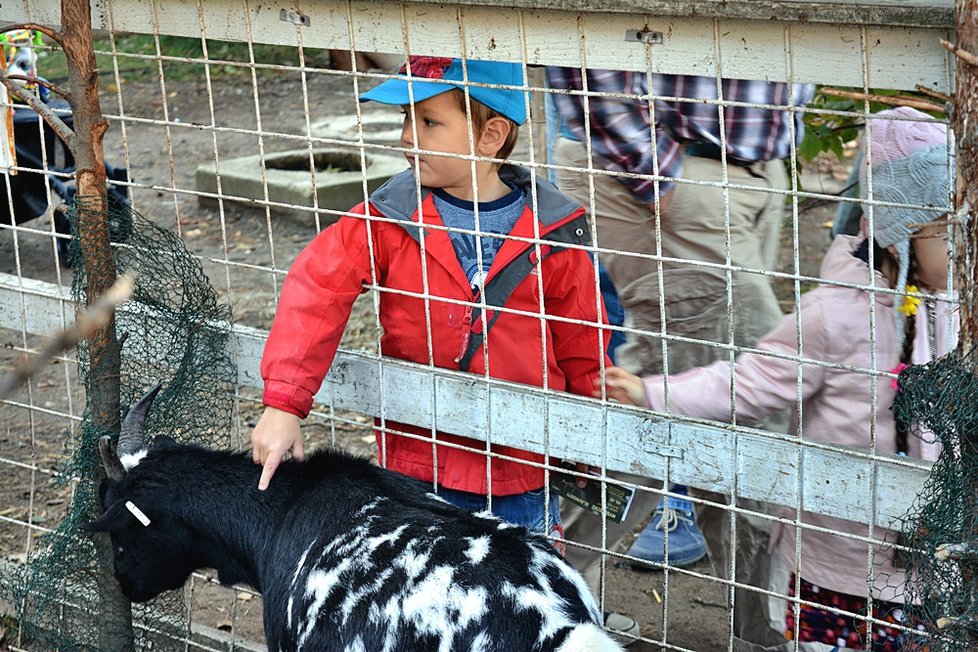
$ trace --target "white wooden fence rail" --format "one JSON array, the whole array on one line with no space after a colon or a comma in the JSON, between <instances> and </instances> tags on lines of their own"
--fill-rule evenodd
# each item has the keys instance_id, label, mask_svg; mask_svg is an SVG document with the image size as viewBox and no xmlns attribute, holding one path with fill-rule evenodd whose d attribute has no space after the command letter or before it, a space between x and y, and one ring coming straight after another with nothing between
<instances>
[{"instance_id":1,"label":"white wooden fence rail","mask_svg":"<svg viewBox=\"0 0 978 652\"><path fill-rule=\"evenodd\" d=\"M647 411L610 405L521 385L492 382L473 376L345 351L339 355L316 400L324 406L370 414L384 414L388 419L441 429L481 440L491 431L493 442L543 452L546 432L550 455L605 466L609 469L662 478L677 482L713 491L802 508L814 512L885 526L902 516L921 489L927 475L927 464L893 456L875 456L842 447L804 444L788 437L742 429L710 427L658 417ZM42 334L61 329L61 311L71 307L70 300L56 285L0 274L0 327ZM240 386L260 388L259 362L267 331L221 323L214 327L232 330L230 348L236 354Z\"/></svg>"}]
</instances>

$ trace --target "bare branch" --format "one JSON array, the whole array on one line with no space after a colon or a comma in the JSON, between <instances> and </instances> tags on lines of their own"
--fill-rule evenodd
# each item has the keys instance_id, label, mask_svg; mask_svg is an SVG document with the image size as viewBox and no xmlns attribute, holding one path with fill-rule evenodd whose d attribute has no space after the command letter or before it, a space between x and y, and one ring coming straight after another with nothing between
<instances>
[{"instance_id":1,"label":"bare branch","mask_svg":"<svg viewBox=\"0 0 978 652\"><path fill-rule=\"evenodd\" d=\"M58 135L65 143L70 143L74 135L73 130L46 104L40 98L36 93L25 89L13 83L12 78L5 75L0 75L0 81L8 90L11 95L16 95L41 116L44 120Z\"/></svg>"},{"instance_id":2,"label":"bare branch","mask_svg":"<svg viewBox=\"0 0 978 652\"><path fill-rule=\"evenodd\" d=\"M960 48L956 45L946 40L941 39L941 45L961 60L973 66L978 66L978 57L972 53Z\"/></svg>"},{"instance_id":3,"label":"bare branch","mask_svg":"<svg viewBox=\"0 0 978 652\"><path fill-rule=\"evenodd\" d=\"M932 89L923 85L917 84L914 89L921 93L938 99L944 102L949 103L953 101L953 97L952 96Z\"/></svg>"},{"instance_id":4,"label":"bare branch","mask_svg":"<svg viewBox=\"0 0 978 652\"><path fill-rule=\"evenodd\" d=\"M900 95L892 95L888 96L823 87L819 91L826 95L858 100L868 100L895 106L904 106L926 111L933 111L946 113L947 109L945 105L910 96Z\"/></svg>"},{"instance_id":5,"label":"bare branch","mask_svg":"<svg viewBox=\"0 0 978 652\"><path fill-rule=\"evenodd\" d=\"M62 37L61 33L39 24L33 23L22 23L20 24L8 25L0 30L0 34L23 29L39 32L49 37L60 45L62 44Z\"/></svg>"},{"instance_id":6,"label":"bare branch","mask_svg":"<svg viewBox=\"0 0 978 652\"><path fill-rule=\"evenodd\" d=\"M36 355L29 357L25 356L16 363L13 370L0 379L0 399L6 398L16 389L27 382L55 357L75 348L80 341L87 339L108 324L114 314L116 306L130 298L133 290L133 279L127 275L123 275L86 311L78 317L74 324L55 335Z\"/></svg>"},{"instance_id":7,"label":"bare branch","mask_svg":"<svg viewBox=\"0 0 978 652\"><path fill-rule=\"evenodd\" d=\"M52 92L66 99L68 91L57 85L47 80L40 77L14 74L9 74L6 78L12 81L23 81L29 83L35 83L48 89ZM20 96L20 90L16 95Z\"/></svg>"}]
</instances>

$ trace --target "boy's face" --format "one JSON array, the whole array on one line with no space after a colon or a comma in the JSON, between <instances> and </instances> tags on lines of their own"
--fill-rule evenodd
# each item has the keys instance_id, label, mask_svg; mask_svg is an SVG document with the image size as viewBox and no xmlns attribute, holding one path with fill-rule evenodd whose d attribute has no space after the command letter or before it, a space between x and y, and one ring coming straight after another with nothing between
<instances>
[{"instance_id":1,"label":"boy's face","mask_svg":"<svg viewBox=\"0 0 978 652\"><path fill-rule=\"evenodd\" d=\"M454 154L471 154L469 139L470 130L466 114L458 105L451 92L446 92L415 104L413 113L409 106L402 107L404 114L401 141L402 147ZM433 188L441 188L453 196L463 199L472 199L472 161L429 154L405 152L408 162L420 177L421 185ZM478 134L473 134L476 155L480 155ZM417 142L414 142L416 129Z\"/></svg>"}]
</instances>

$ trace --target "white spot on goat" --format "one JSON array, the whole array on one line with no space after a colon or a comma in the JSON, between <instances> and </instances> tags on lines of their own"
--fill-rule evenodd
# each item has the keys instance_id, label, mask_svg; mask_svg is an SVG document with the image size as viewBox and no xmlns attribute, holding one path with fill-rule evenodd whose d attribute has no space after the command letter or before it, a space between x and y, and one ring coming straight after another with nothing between
<instances>
[{"instance_id":1,"label":"white spot on goat","mask_svg":"<svg viewBox=\"0 0 978 652\"><path fill-rule=\"evenodd\" d=\"M358 635L355 640L345 647L345 652L368 652L360 636Z\"/></svg>"},{"instance_id":2,"label":"white spot on goat","mask_svg":"<svg viewBox=\"0 0 978 652\"><path fill-rule=\"evenodd\" d=\"M418 540L412 539L401 553L392 561L393 565L402 568L406 575L408 580L413 580L419 576L426 568L430 559L430 553L426 552L420 552L418 549ZM434 548L438 542L438 538L428 544L429 550Z\"/></svg>"},{"instance_id":3,"label":"white spot on goat","mask_svg":"<svg viewBox=\"0 0 978 652\"><path fill-rule=\"evenodd\" d=\"M327 570L315 570L310 572L306 580L306 588L305 595L312 598L312 602L308 607L304 618L299 619L303 626L298 637L297 647L301 649L308 637L318 624L318 615L327 599L339 582L342 575L349 569L353 562L349 559L343 559L334 568Z\"/></svg>"},{"instance_id":4,"label":"white spot on goat","mask_svg":"<svg viewBox=\"0 0 978 652\"><path fill-rule=\"evenodd\" d=\"M491 644L491 639L486 631L481 631L472 642L471 652L490 652L495 649Z\"/></svg>"},{"instance_id":5,"label":"white spot on goat","mask_svg":"<svg viewBox=\"0 0 978 652\"><path fill-rule=\"evenodd\" d=\"M309 553L313 545L315 545L315 539L306 549L301 556L296 566L290 585L289 597L286 612L287 622L287 626L291 631L293 617L294 603L294 599L296 592L296 586L299 578L304 566Z\"/></svg>"},{"instance_id":6,"label":"white spot on goat","mask_svg":"<svg viewBox=\"0 0 978 652\"><path fill-rule=\"evenodd\" d=\"M428 492L425 496L429 498L444 504L451 504L446 500L437 494L433 492Z\"/></svg>"},{"instance_id":7,"label":"white spot on goat","mask_svg":"<svg viewBox=\"0 0 978 652\"><path fill-rule=\"evenodd\" d=\"M484 535L479 537L466 537L465 540L469 542L469 547L466 549L465 554L473 565L479 564L487 555L489 551L490 539L488 535Z\"/></svg>"},{"instance_id":8,"label":"white spot on goat","mask_svg":"<svg viewBox=\"0 0 978 652\"><path fill-rule=\"evenodd\" d=\"M405 524L391 532L377 536L367 538L365 543L369 551L372 552L385 543L392 543L398 540L408 526Z\"/></svg>"},{"instance_id":9,"label":"white spot on goat","mask_svg":"<svg viewBox=\"0 0 978 652\"><path fill-rule=\"evenodd\" d=\"M575 581L574 574L566 564L548 551L534 548L529 569L534 579L534 585L523 585L517 586L505 581L501 592L512 600L517 610L535 612L540 618L540 629L537 641L542 642L550 639L564 627L574 627L577 623L569 617L565 600L555 592L545 572L547 567L556 568L564 578L572 581L579 594L579 599L587 604L594 618L597 619L597 609L584 583Z\"/></svg>"},{"instance_id":10,"label":"white spot on goat","mask_svg":"<svg viewBox=\"0 0 978 652\"><path fill-rule=\"evenodd\" d=\"M137 466L142 459L147 455L148 452L145 448L134 453L123 455L119 458L119 460L123 467L127 472L130 471Z\"/></svg>"},{"instance_id":11,"label":"white spot on goat","mask_svg":"<svg viewBox=\"0 0 978 652\"><path fill-rule=\"evenodd\" d=\"M424 635L440 636L439 652L448 652L456 636L473 622L482 620L487 612L487 590L483 587L467 589L454 582L455 568L443 565L435 568L404 597L402 604L404 619L412 624L419 634Z\"/></svg>"}]
</instances>

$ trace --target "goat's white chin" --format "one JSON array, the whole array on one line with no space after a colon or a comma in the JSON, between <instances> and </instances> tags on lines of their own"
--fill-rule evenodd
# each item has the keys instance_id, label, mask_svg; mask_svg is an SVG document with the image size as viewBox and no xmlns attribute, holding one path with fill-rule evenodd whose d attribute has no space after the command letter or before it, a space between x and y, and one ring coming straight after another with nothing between
<instances>
[{"instance_id":1,"label":"goat's white chin","mask_svg":"<svg viewBox=\"0 0 978 652\"><path fill-rule=\"evenodd\" d=\"M596 625L589 623L581 624L574 628L556 652L622 652L622 648L610 638L606 632Z\"/></svg>"}]
</instances>

